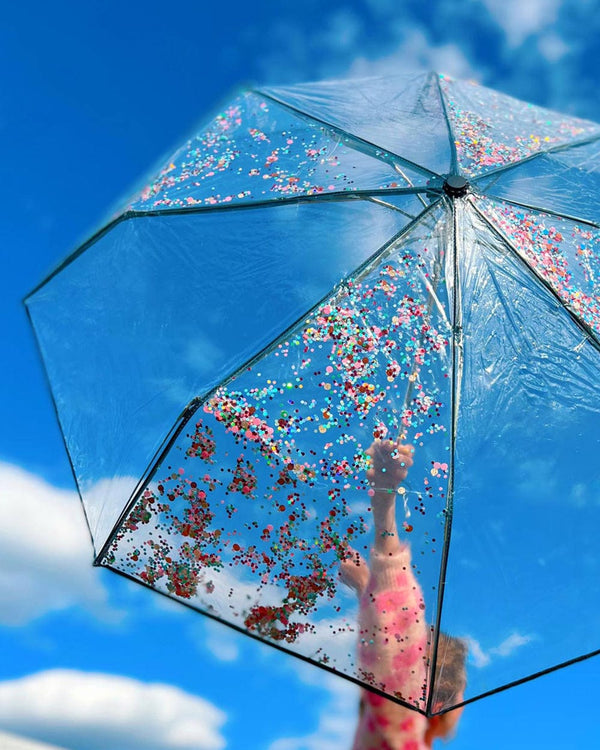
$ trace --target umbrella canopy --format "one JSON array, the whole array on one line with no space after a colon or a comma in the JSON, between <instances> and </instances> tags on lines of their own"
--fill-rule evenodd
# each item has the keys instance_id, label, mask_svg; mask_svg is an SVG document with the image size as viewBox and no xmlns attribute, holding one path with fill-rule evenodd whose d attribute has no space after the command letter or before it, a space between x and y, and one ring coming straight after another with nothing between
<instances>
[{"instance_id":1,"label":"umbrella canopy","mask_svg":"<svg viewBox=\"0 0 600 750\"><path fill-rule=\"evenodd\" d=\"M485 88L434 73L309 84L244 92L172 155L122 212L50 274L26 299L95 547L95 561L229 624L430 715L591 654L599 648L600 600L600 483L595 462L600 440L600 231L600 125L523 103ZM427 633L418 694L404 694L356 657L358 603L339 579L340 562L373 545L368 446L388 437L414 446L413 464L397 494L398 521L412 550L411 572L423 598ZM442 697L439 686L447 657L439 645L441 632L459 637L468 648L466 689L457 697Z\"/></svg>"}]
</instances>

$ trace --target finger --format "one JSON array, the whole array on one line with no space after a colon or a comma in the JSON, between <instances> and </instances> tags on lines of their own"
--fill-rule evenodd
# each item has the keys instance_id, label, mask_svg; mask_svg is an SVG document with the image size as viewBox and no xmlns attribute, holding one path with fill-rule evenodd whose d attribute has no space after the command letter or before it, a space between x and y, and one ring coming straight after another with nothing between
<instances>
[{"instance_id":1,"label":"finger","mask_svg":"<svg viewBox=\"0 0 600 750\"><path fill-rule=\"evenodd\" d=\"M401 453L397 453L394 458L395 458L396 462L401 463L407 466L413 466L414 460L412 454L407 452L403 452Z\"/></svg>"}]
</instances>

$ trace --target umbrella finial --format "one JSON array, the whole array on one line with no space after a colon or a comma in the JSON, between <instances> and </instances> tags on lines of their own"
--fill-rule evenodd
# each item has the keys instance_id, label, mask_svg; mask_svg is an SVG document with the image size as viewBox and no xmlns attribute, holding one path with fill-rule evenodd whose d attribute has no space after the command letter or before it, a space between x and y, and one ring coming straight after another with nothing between
<instances>
[{"instance_id":1,"label":"umbrella finial","mask_svg":"<svg viewBox=\"0 0 600 750\"><path fill-rule=\"evenodd\" d=\"M463 177L459 175L449 175L444 182L443 188L447 195L454 197L459 197L464 195L468 192L469 186L469 182Z\"/></svg>"}]
</instances>

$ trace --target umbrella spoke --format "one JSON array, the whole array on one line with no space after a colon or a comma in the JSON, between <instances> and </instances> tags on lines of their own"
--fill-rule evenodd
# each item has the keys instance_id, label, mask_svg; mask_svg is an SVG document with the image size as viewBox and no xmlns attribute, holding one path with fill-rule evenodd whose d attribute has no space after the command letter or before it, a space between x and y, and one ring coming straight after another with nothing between
<instances>
[{"instance_id":1,"label":"umbrella spoke","mask_svg":"<svg viewBox=\"0 0 600 750\"><path fill-rule=\"evenodd\" d=\"M527 270L543 287L547 289L568 314L571 319L575 324L585 335L590 344L600 351L600 339L599 334L595 328L583 318L579 312L572 307L571 296L566 290L562 292L555 287L538 268L532 266L507 235L499 229L479 207L473 200L472 205L474 210L490 229L511 251Z\"/></svg>"},{"instance_id":2,"label":"umbrella spoke","mask_svg":"<svg viewBox=\"0 0 600 750\"><path fill-rule=\"evenodd\" d=\"M359 151L381 160L394 167L399 162L403 165L427 177L434 178L440 175L400 155L391 152L365 139L351 133L325 120L301 110L260 89L259 93L266 98L271 100L279 105L288 109L300 117L316 123L333 133L342 137L347 144Z\"/></svg>"},{"instance_id":3,"label":"umbrella spoke","mask_svg":"<svg viewBox=\"0 0 600 750\"><path fill-rule=\"evenodd\" d=\"M450 119L445 99L440 80L440 76L436 75L435 77L436 83L440 98L443 114L447 129L451 155L450 173L455 175L458 171L458 159L456 141L453 132L453 128Z\"/></svg>"},{"instance_id":4,"label":"umbrella spoke","mask_svg":"<svg viewBox=\"0 0 600 750\"><path fill-rule=\"evenodd\" d=\"M572 222L589 226L600 230L600 224L583 218L552 210L531 204L495 195L486 189L485 196L491 199L503 202L527 210L552 216Z\"/></svg>"},{"instance_id":5,"label":"umbrella spoke","mask_svg":"<svg viewBox=\"0 0 600 750\"><path fill-rule=\"evenodd\" d=\"M600 134L588 137L580 138L574 138L565 143L547 147L533 153L518 160L501 166L478 176L474 176L471 180L475 183L480 180L483 180L492 177L500 176L509 171L529 162L548 155L595 143L600 142Z\"/></svg>"}]
</instances>

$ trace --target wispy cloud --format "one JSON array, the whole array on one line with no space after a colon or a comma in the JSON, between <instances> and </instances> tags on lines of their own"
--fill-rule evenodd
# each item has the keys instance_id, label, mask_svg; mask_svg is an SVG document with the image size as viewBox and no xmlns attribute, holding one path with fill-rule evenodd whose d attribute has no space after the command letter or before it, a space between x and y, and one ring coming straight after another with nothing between
<instances>
[{"instance_id":1,"label":"wispy cloud","mask_svg":"<svg viewBox=\"0 0 600 750\"><path fill-rule=\"evenodd\" d=\"M15 735L11 733L0 732L0 747L3 750L65 750L65 748L60 748L57 746L30 740L30 739Z\"/></svg>"},{"instance_id":2,"label":"wispy cloud","mask_svg":"<svg viewBox=\"0 0 600 750\"><path fill-rule=\"evenodd\" d=\"M506 658L510 656L516 651L536 639L534 635L523 635L516 632L510 635L506 638L497 646L484 650L478 640L471 637L465 637L469 647L469 660L475 667L480 668L489 666L497 657Z\"/></svg>"},{"instance_id":3,"label":"wispy cloud","mask_svg":"<svg viewBox=\"0 0 600 750\"><path fill-rule=\"evenodd\" d=\"M207 700L166 684L146 683L128 678L100 673L88 673L71 670L53 670L0 683L0 728L59 745L69 750L106 750L110 748L121 750L220 750L226 745L220 730L227 716Z\"/></svg>"},{"instance_id":4,"label":"wispy cloud","mask_svg":"<svg viewBox=\"0 0 600 750\"><path fill-rule=\"evenodd\" d=\"M16 626L21 625L45 613L77 605L104 619L119 618L120 614L109 608L107 591L101 584L99 570L92 568L92 548L78 496L75 492L57 489L36 476L10 464L0 463L0 482L3 518L0 527L0 599L3 603L0 613L0 624Z\"/></svg>"},{"instance_id":5,"label":"wispy cloud","mask_svg":"<svg viewBox=\"0 0 600 750\"><path fill-rule=\"evenodd\" d=\"M600 479L593 476L580 482L573 484L569 492L565 494L568 501L572 506L578 509L589 507L600 506Z\"/></svg>"},{"instance_id":6,"label":"wispy cloud","mask_svg":"<svg viewBox=\"0 0 600 750\"><path fill-rule=\"evenodd\" d=\"M483 0L483 5L487 8L498 25L504 32L509 43L513 47L523 43L528 36L539 32L549 27L556 21L558 10L561 4L560 0L529 0L525 3L520 0Z\"/></svg>"},{"instance_id":7,"label":"wispy cloud","mask_svg":"<svg viewBox=\"0 0 600 750\"><path fill-rule=\"evenodd\" d=\"M262 83L291 83L295 81L407 72L425 69L439 70L463 78L471 78L525 100L593 119L600 119L600 107L593 91L593 76L580 75L593 57L600 24L588 0L474 0L460 4L453 0L430 0L426 19L417 3L399 3L392 0L357 0L350 9L318 7L319 27L298 22L291 10L283 9L264 30L265 37L274 40L255 62L255 74ZM314 13L316 1L307 0L306 18Z\"/></svg>"},{"instance_id":8,"label":"wispy cloud","mask_svg":"<svg viewBox=\"0 0 600 750\"><path fill-rule=\"evenodd\" d=\"M363 56L357 57L348 69L348 77L387 75L392 71L399 72L406 72L424 70L433 70L446 73L461 78L472 78L477 77L476 70L466 57L458 45L450 42L440 43L433 42L428 36L427 30L419 26L415 26L411 28L401 30L394 50L388 54L380 57L370 58Z\"/></svg>"},{"instance_id":9,"label":"wispy cloud","mask_svg":"<svg viewBox=\"0 0 600 750\"><path fill-rule=\"evenodd\" d=\"M518 475L516 479L515 486L518 493L524 497L551 497L555 494L557 483L556 461L551 458L534 458L536 457L525 460L521 460L518 465Z\"/></svg>"},{"instance_id":10,"label":"wispy cloud","mask_svg":"<svg viewBox=\"0 0 600 750\"><path fill-rule=\"evenodd\" d=\"M342 679L305 664L299 663L294 670L301 681L316 691L325 691L324 700L319 700L322 707L317 726L313 731L301 736L279 738L270 745L268 750L331 750L331 748L347 748L351 746L354 730L358 716L359 690L356 686Z\"/></svg>"},{"instance_id":11,"label":"wispy cloud","mask_svg":"<svg viewBox=\"0 0 600 750\"><path fill-rule=\"evenodd\" d=\"M204 646L212 655L216 659L223 662L236 662L240 656L240 641L243 636L233 630L225 625L209 619L205 618L202 623L202 634L199 638Z\"/></svg>"}]
</instances>

